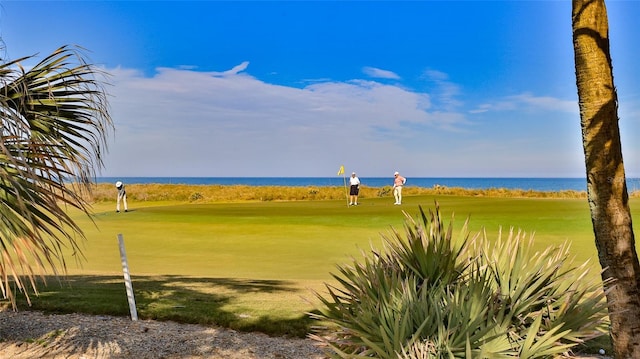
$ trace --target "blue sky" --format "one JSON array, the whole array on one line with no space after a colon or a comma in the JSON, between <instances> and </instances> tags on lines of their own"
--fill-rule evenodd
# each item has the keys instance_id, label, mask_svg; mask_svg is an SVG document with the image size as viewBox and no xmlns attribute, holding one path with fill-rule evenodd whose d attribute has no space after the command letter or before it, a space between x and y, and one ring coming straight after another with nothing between
<instances>
[{"instance_id":1,"label":"blue sky","mask_svg":"<svg viewBox=\"0 0 640 359\"><path fill-rule=\"evenodd\" d=\"M5 59L37 54L39 60L64 44L86 47L90 61L110 73L110 106L117 131L110 139L102 176L335 176L340 165L364 178L391 176L395 170L409 177L583 177L585 172L574 74L570 1L175 1L0 1L0 35L6 46ZM640 177L640 40L640 1L614 0L607 2L615 83L618 91L623 150L627 177Z\"/></svg>"}]
</instances>

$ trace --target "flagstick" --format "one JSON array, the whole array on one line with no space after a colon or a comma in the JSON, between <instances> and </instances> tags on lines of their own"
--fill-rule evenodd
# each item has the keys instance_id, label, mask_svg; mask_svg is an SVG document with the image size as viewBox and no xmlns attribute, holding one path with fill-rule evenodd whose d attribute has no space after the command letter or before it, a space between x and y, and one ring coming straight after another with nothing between
<instances>
[{"instance_id":1,"label":"flagstick","mask_svg":"<svg viewBox=\"0 0 640 359\"><path fill-rule=\"evenodd\" d=\"M348 208L349 206L349 194L346 183L346 175L343 173L344 184L346 196L346 204Z\"/></svg>"},{"instance_id":2,"label":"flagstick","mask_svg":"<svg viewBox=\"0 0 640 359\"><path fill-rule=\"evenodd\" d=\"M343 175L344 184L346 196L346 202L348 208L349 206L349 193L347 190L346 180L346 176L344 170L344 165L341 165L337 174L339 177L339 175Z\"/></svg>"}]
</instances>

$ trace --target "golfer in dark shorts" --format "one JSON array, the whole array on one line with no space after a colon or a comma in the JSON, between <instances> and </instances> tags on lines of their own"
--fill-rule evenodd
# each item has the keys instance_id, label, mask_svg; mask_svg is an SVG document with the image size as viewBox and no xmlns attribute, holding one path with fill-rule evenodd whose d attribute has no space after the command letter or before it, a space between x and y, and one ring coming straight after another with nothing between
<instances>
[{"instance_id":1,"label":"golfer in dark shorts","mask_svg":"<svg viewBox=\"0 0 640 359\"><path fill-rule=\"evenodd\" d=\"M350 180L350 201L349 205L358 205L358 201L357 203L358 198L360 181L355 172L354 171L351 175Z\"/></svg>"}]
</instances>

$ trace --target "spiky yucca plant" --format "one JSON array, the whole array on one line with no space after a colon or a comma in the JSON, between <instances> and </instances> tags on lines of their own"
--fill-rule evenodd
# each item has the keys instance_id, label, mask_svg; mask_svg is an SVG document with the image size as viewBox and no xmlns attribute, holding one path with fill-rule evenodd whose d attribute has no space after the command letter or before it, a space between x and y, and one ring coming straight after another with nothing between
<instances>
[{"instance_id":1,"label":"spiky yucca plant","mask_svg":"<svg viewBox=\"0 0 640 359\"><path fill-rule=\"evenodd\" d=\"M331 325L311 337L329 346L329 356L336 358L400 358L404 359L435 358L547 358L569 354L572 347L606 332L606 305L600 282L596 279L589 281L587 263L575 267L569 257L569 246L565 244L534 253L532 237L526 242L524 233L511 231L505 240L501 233L496 241L489 241L484 231L470 237L466 221L459 239L453 237L452 223L445 229L437 202L434 210L426 213L420 208L420 222L406 214L405 239L396 230L384 238L383 249L364 253L362 260L338 267L339 274L333 274L339 285L326 285L328 294L316 293L322 304L319 313L312 316Z\"/></svg>"}]
</instances>

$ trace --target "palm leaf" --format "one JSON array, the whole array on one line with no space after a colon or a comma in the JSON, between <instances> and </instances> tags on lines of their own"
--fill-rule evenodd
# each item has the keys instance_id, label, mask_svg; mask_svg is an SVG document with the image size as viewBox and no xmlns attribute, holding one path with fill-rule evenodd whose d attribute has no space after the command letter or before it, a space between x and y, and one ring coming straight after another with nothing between
<instances>
[{"instance_id":1,"label":"palm leaf","mask_svg":"<svg viewBox=\"0 0 640 359\"><path fill-rule=\"evenodd\" d=\"M2 276L0 287L4 297L10 298L15 308L15 294L12 290L11 282L30 299L22 278L26 276L33 291L38 293L34 279L50 269L56 274L67 267L62 250L69 249L81 259L78 239L84 239L83 232L67 213L65 206L72 206L90 215L90 207L83 199L82 192L88 191L96 170L101 167L108 133L113 127L109 113L106 94L99 76L105 74L95 67L85 62L80 49L65 46L60 48L28 70L20 64L31 56L0 64L0 117L2 122L0 136L0 215L2 222L0 233L0 269Z\"/></svg>"}]
</instances>

